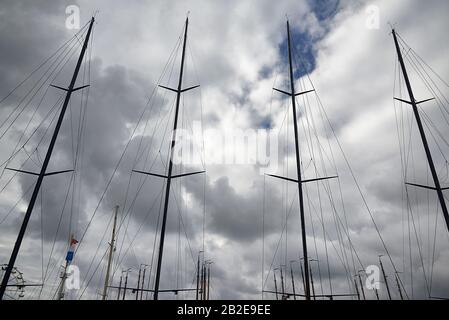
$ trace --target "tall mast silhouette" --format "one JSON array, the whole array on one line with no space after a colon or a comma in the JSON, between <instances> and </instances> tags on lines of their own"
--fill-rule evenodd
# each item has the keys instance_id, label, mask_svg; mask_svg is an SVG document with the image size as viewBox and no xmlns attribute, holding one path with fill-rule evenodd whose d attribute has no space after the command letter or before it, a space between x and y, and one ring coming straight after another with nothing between
<instances>
[{"instance_id":1,"label":"tall mast silhouette","mask_svg":"<svg viewBox=\"0 0 449 320\"><path fill-rule=\"evenodd\" d=\"M406 183L406 184L418 187L435 190L437 194L441 207L448 231L449 231L449 216L443 193L442 191L448 188L442 189L440 183L435 167L432 157L431 151L430 151L425 133L420 116L417 105L434 99L434 98L427 99L420 101L416 101L414 95L403 58L398 41L397 36L395 29L393 29L392 32L397 54L404 78L410 100L411 101L407 101L399 98L394 98L397 100L405 103L411 105L417 124L418 128L426 155L428 163L434 183L434 187L421 185L412 183Z\"/></svg>"},{"instance_id":2,"label":"tall mast silhouette","mask_svg":"<svg viewBox=\"0 0 449 320\"><path fill-rule=\"evenodd\" d=\"M297 183L298 187L299 206L301 227L302 246L304 261L304 288L306 300L310 300L311 296L310 291L310 286L309 263L307 249L305 218L303 194L303 183L321 180L325 179L336 178L336 176L303 180L301 174L301 161L299 151L299 142L296 107L296 96L302 95L313 91L315 90L309 90L297 93L295 93L295 82L293 70L292 51L292 45L289 21L287 19L287 32L288 50L289 66L290 88L290 92L274 88L272 89L291 97L294 131L297 178L296 179L270 174L267 175L274 177Z\"/></svg>"},{"instance_id":3,"label":"tall mast silhouette","mask_svg":"<svg viewBox=\"0 0 449 320\"><path fill-rule=\"evenodd\" d=\"M160 278L164 245L167 216L170 194L171 179L206 172L204 171L194 172L176 175L172 175L174 150L176 142L176 132L178 125L178 116L180 104L181 94L192 89L199 87L199 85L183 89L182 88L186 46L189 20L187 16L185 23L183 45L178 85L177 89L172 88L160 85L159 86L165 89L172 91L176 93L176 105L175 110L173 130L170 151L170 155L168 167L168 172L166 176L137 170L132 170L140 173L155 176L162 177L167 179L165 193L164 210L161 228L156 275L155 274L154 296L153 295L154 300L158 300Z\"/></svg>"},{"instance_id":4,"label":"tall mast silhouette","mask_svg":"<svg viewBox=\"0 0 449 320\"><path fill-rule=\"evenodd\" d=\"M51 158L52 154L64 117L68 105L73 92L87 87L88 85L76 88L75 87L76 81L88 44L92 29L95 20L92 16L89 26L74 72L68 88L63 88L53 85L53 87L66 91L66 95L49 145L43 164L39 173L28 172L21 170L9 169L17 172L26 173L39 176L38 177L19 232L12 252L0 286L0 300L2 300L12 271L22 243L34 206L40 190L41 185L45 176L53 175L66 172L72 171L74 170L69 170L47 173L47 168Z\"/></svg>"}]
</instances>

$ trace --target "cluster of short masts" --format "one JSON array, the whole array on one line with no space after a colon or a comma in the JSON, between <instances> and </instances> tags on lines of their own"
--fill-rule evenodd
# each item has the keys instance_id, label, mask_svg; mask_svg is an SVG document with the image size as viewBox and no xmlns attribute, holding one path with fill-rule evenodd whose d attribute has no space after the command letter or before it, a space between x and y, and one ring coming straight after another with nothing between
<instances>
[{"instance_id":1,"label":"cluster of short masts","mask_svg":"<svg viewBox=\"0 0 449 320\"><path fill-rule=\"evenodd\" d=\"M108 300L108 292L110 288L117 289L117 294L115 298L117 300L126 300L126 296L129 291L133 294L135 294L135 300L148 300L148 294L150 293L154 295L154 290L152 289L145 288L146 271L149 265L145 264L140 264L137 280L137 283L135 287L128 287L128 281L129 275L132 271L132 267L122 271L120 277L118 286L108 286L108 275L106 275L104 289L102 297L102 300ZM196 288L185 288L163 289L159 290L159 292L173 293L177 295L182 292L195 292L195 300L210 300L211 264L214 263L210 260L205 260L200 258L202 252L200 252L198 256L196 275Z\"/></svg>"},{"instance_id":2,"label":"cluster of short masts","mask_svg":"<svg viewBox=\"0 0 449 320\"><path fill-rule=\"evenodd\" d=\"M294 260L290 261L289 268L285 265L281 265L278 267L273 269L273 278L274 290L264 290L264 293L269 293L275 295L276 300L284 300L301 298L305 298L305 294L297 292L297 289L294 274L294 265L299 264L303 292L305 292L305 278L304 274L303 257L299 260ZM311 262L319 262L315 259L310 259L309 268L311 295L311 300L324 299L332 300L337 297L344 297L355 298L358 300L367 300L367 295L365 290L366 286L366 282L364 282L363 277L367 271L363 270L359 270L354 276L353 283L355 290L355 294L316 294L315 285L313 275L313 269L310 265ZM383 283L385 287L388 299L392 300L390 285L388 281L388 277L386 273L381 259L382 255L379 255L379 263L382 274ZM400 300L404 300L404 293L401 281L397 271L395 271L395 286L397 289ZM379 291L374 284L371 289L374 293L377 300L380 300ZM291 291L286 290L288 281L291 281Z\"/></svg>"},{"instance_id":3,"label":"cluster of short masts","mask_svg":"<svg viewBox=\"0 0 449 320\"><path fill-rule=\"evenodd\" d=\"M290 261L289 270L288 270L286 265L281 265L278 267L273 269L274 290L263 290L264 293L269 293L275 295L276 300L284 300L301 298L308 299L306 292L306 279L303 258ZM308 265L309 269L310 285L311 293L309 299L314 300L324 298L332 300L336 297L353 297L357 294L316 294L311 262L319 262L315 259L310 259ZM297 292L293 269L293 265L297 263L299 266L301 277L301 282L304 293ZM291 293L287 289L287 284L289 275L290 276L291 286ZM277 276L279 273L279 279ZM279 280L281 284L278 284Z\"/></svg>"},{"instance_id":4,"label":"cluster of short masts","mask_svg":"<svg viewBox=\"0 0 449 320\"><path fill-rule=\"evenodd\" d=\"M147 269L150 265L146 264L140 264L138 274L136 287L129 287L128 284L129 273L133 271L131 267L121 271L119 282L119 286L109 285L112 265L113 255L115 251L116 233L116 227L119 210L118 204L114 209L114 216L111 239L109 246L108 258L103 291L101 296L103 301L112 298L109 294L109 289L117 289L117 293L116 300L125 300L128 292L135 294L135 300L144 300L143 296L145 292L145 300L149 299L147 294L151 293L154 300L155 289L149 289L148 283L145 282ZM210 294L211 268L212 260L204 259L204 251L200 251L198 255L196 275L196 288L185 288L163 289L158 290L158 292L168 292L173 293L176 295L181 292L196 292L195 296L196 300L209 300ZM62 288L66 277L62 276ZM147 284L147 288L145 288L145 284Z\"/></svg>"},{"instance_id":5,"label":"cluster of short masts","mask_svg":"<svg viewBox=\"0 0 449 320\"><path fill-rule=\"evenodd\" d=\"M210 300L210 290L211 264L214 262L211 260L206 260L200 258L202 251L198 255L197 265L196 282L196 300Z\"/></svg>"},{"instance_id":6,"label":"cluster of short masts","mask_svg":"<svg viewBox=\"0 0 449 320\"><path fill-rule=\"evenodd\" d=\"M354 276L354 288L355 288L358 300L366 300L366 294L365 289L366 285L364 283L361 276L367 272L364 270L359 270ZM383 281L387 294L389 300L393 300L391 293L390 285L388 281L386 273L381 259L382 255L379 255L379 263L382 274ZM399 296L400 300L404 300L404 295L402 287L402 283L399 276L398 271L395 271L395 285L398 291ZM379 300L379 290L374 286L372 290L375 295L377 300Z\"/></svg>"}]
</instances>

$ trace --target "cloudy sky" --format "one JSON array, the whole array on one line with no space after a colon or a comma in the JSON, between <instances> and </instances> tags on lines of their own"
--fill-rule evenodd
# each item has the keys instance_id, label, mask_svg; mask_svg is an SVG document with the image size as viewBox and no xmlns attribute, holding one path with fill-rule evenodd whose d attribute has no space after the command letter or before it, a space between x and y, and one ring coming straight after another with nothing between
<instances>
[{"instance_id":1,"label":"cloudy sky","mask_svg":"<svg viewBox=\"0 0 449 320\"><path fill-rule=\"evenodd\" d=\"M168 142L173 121L174 94L157 88L157 84L176 86L185 17L190 15L184 88L200 83L201 87L183 95L179 125L190 132L195 124L201 123L200 163L175 165L175 174L206 169L206 173L177 180L172 186L161 280L161 289L194 287L197 253L204 250L204 259L212 261L211 299L261 299L263 290L274 290L273 272L290 272L290 262L302 258L296 184L264 176L265 172L292 177L296 175L291 102L271 88L288 89L286 15L291 23L297 91L315 88L317 92L297 98L298 120L303 179L336 174L339 178L310 185L305 190L307 240L317 295L354 293L354 273L378 262L381 254L394 299L399 298L394 275L397 270L408 298L447 297L449 293L447 265L449 261L448 236L434 193L404 187L404 180L422 184L432 184L410 108L393 103L393 95L408 98L398 81L397 60L391 33L392 24L414 52L405 48L408 58L423 57L440 97L447 93L449 43L446 37L448 2L402 0L390 1L127 1L2 1L0 8L0 100L1 130L0 263L7 263L35 178L3 170L7 167L39 170L54 123L53 118L62 94L48 84L67 86L83 36L69 43L68 63L45 81L39 82L52 59L8 96L12 90L79 30L67 28L67 6L74 5L80 9L81 29L94 13L96 17L93 35L77 84L90 84L90 89L74 94L48 170L52 171L76 168L75 172L46 178L27 231L16 265L30 283L45 283L40 298L53 299L70 234L81 240L74 262L80 269L81 289L68 292L67 298L97 299L101 290L114 206L119 204L119 229L113 267L113 285L118 285L121 271L132 267L129 282L135 287L140 264L153 265L149 284L154 282L155 251L160 227L160 203L164 190L163 179L131 173L133 169L163 173L166 165ZM278 145L270 157L270 165L235 160L251 148L244 144L227 144L211 133L226 137L239 130L270 132ZM447 187L448 172L444 154L448 148L443 137L449 133L445 115L437 102L422 105L436 129L427 128L442 184ZM410 66L411 76L418 101L433 96ZM291 263L298 291L302 292L298 262ZM26 298L38 298L40 288L26 289ZM162 298L193 298L192 294L163 294ZM382 298L388 298L383 282L379 293ZM291 291L290 278L286 279L286 291ZM265 293L263 298L274 299L273 294ZM370 290L366 298L376 298Z\"/></svg>"}]
</instances>

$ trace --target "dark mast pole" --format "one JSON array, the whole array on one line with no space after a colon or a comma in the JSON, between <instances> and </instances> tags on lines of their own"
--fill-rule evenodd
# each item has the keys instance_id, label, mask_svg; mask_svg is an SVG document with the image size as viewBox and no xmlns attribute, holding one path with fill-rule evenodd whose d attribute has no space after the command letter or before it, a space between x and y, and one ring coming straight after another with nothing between
<instances>
[{"instance_id":1,"label":"dark mast pole","mask_svg":"<svg viewBox=\"0 0 449 320\"><path fill-rule=\"evenodd\" d=\"M419 131L425 151L435 187L445 220L448 231L449 231L449 216L448 211L443 194L437 173L434 164L425 133L421 120L417 106L418 104L427 100L422 101L418 102L415 99L407 72L402 55L395 30L393 28L392 32L397 53L406 85L410 100L408 103L412 106L413 111L418 127Z\"/></svg>"},{"instance_id":2,"label":"dark mast pole","mask_svg":"<svg viewBox=\"0 0 449 320\"><path fill-rule=\"evenodd\" d=\"M284 300L285 298L285 292L284 279L283 275L282 266L280 266L280 270L281 284L282 296L281 300Z\"/></svg>"},{"instance_id":3,"label":"dark mast pole","mask_svg":"<svg viewBox=\"0 0 449 320\"><path fill-rule=\"evenodd\" d=\"M60 112L58 120L53 133L44 161L39 174L26 212L19 232L7 267L4 274L0 289L0 300L2 300L5 292L8 281L18 255L24 235L26 231L29 220L39 193L42 182L46 174L46 172L58 135L61 126L64 118L65 113L73 91L83 88L83 87L74 89L77 78L88 44L92 28L94 21L94 17L92 17L86 37L79 57L68 89L62 89L67 91L63 105Z\"/></svg>"},{"instance_id":4,"label":"dark mast pole","mask_svg":"<svg viewBox=\"0 0 449 320\"><path fill-rule=\"evenodd\" d=\"M120 277L120 280L118 290L117 300L121 299L120 298L121 289L123 277L123 271Z\"/></svg>"},{"instance_id":5,"label":"dark mast pole","mask_svg":"<svg viewBox=\"0 0 449 320\"><path fill-rule=\"evenodd\" d=\"M126 272L126 274L124 286L123 296L122 300L125 300L126 294L127 289L128 277L130 270L131 269L127 269Z\"/></svg>"},{"instance_id":6,"label":"dark mast pole","mask_svg":"<svg viewBox=\"0 0 449 320\"><path fill-rule=\"evenodd\" d=\"M170 154L167 178L165 194L164 211L161 229L159 247L157 268L155 281L154 294L154 300L158 300L159 287L161 268L164 244L167 215L168 208L170 195L170 188L172 175L173 161L172 163L174 151L177 125L181 94L183 92L182 85L184 66L186 43L187 40L188 24L189 21L187 16L185 24L183 46L180 70L177 92L173 131Z\"/></svg>"},{"instance_id":7,"label":"dark mast pole","mask_svg":"<svg viewBox=\"0 0 449 320\"><path fill-rule=\"evenodd\" d=\"M203 263L202 270L202 288L201 292L202 294L202 300L206 300L206 263Z\"/></svg>"},{"instance_id":8,"label":"dark mast pole","mask_svg":"<svg viewBox=\"0 0 449 320\"><path fill-rule=\"evenodd\" d=\"M198 253L197 268L196 285L196 300L199 300L199 287L200 271L200 257Z\"/></svg>"},{"instance_id":9,"label":"dark mast pole","mask_svg":"<svg viewBox=\"0 0 449 320\"><path fill-rule=\"evenodd\" d=\"M399 280L398 274L396 272L395 277L397 286L401 300L405 300L403 298L401 287Z\"/></svg>"},{"instance_id":10,"label":"dark mast pole","mask_svg":"<svg viewBox=\"0 0 449 320\"><path fill-rule=\"evenodd\" d=\"M315 288L314 286L313 275L311 267L310 268L310 274L311 284L312 290L313 300L316 300ZM331 297L332 299L332 296Z\"/></svg>"},{"instance_id":11,"label":"dark mast pole","mask_svg":"<svg viewBox=\"0 0 449 320\"><path fill-rule=\"evenodd\" d=\"M299 204L301 225L302 239L303 255L304 259L305 289L305 296L306 300L310 300L309 268L309 264L307 250L307 246L305 224L305 220L303 198L302 183L301 178L300 157L299 152L298 129L297 125L296 104L295 93L294 80L292 56L291 39L289 22L287 19L288 46L290 79L291 96L293 115L295 142L296 159L297 173Z\"/></svg>"},{"instance_id":12,"label":"dark mast pole","mask_svg":"<svg viewBox=\"0 0 449 320\"><path fill-rule=\"evenodd\" d=\"M139 296L140 287L141 271L141 266L140 266L138 275L137 284L137 288L136 293L135 300L138 300Z\"/></svg>"},{"instance_id":13,"label":"dark mast pole","mask_svg":"<svg viewBox=\"0 0 449 320\"><path fill-rule=\"evenodd\" d=\"M304 274L301 260L300 258L299 262L301 275L303 287L304 293L305 291L305 285Z\"/></svg>"},{"instance_id":14,"label":"dark mast pole","mask_svg":"<svg viewBox=\"0 0 449 320\"><path fill-rule=\"evenodd\" d=\"M275 273L276 269L273 270L274 279L274 283L276 296L276 300L280 300L278 298L278 291L277 284L276 275Z\"/></svg>"},{"instance_id":15,"label":"dark mast pole","mask_svg":"<svg viewBox=\"0 0 449 320\"><path fill-rule=\"evenodd\" d=\"M144 299L141 297L143 297L144 283L145 278L146 266L144 265L143 273L142 277L142 281L141 285L142 289L140 293L140 300Z\"/></svg>"},{"instance_id":16,"label":"dark mast pole","mask_svg":"<svg viewBox=\"0 0 449 320\"><path fill-rule=\"evenodd\" d=\"M293 296L294 300L296 300L296 296L295 285L293 271L292 266L292 262L293 262L295 261L290 261L290 270L292 285Z\"/></svg>"},{"instance_id":17,"label":"dark mast pole","mask_svg":"<svg viewBox=\"0 0 449 320\"><path fill-rule=\"evenodd\" d=\"M354 285L356 290L356 294L359 301L360 299L360 295L356 279L355 278L354 276Z\"/></svg>"},{"instance_id":18,"label":"dark mast pole","mask_svg":"<svg viewBox=\"0 0 449 320\"><path fill-rule=\"evenodd\" d=\"M389 300L393 300L392 299L388 283L386 274L383 266L382 261L381 259L382 255L379 256L379 261L381 268L385 284L387 291L387 295L388 293Z\"/></svg>"},{"instance_id":19,"label":"dark mast pole","mask_svg":"<svg viewBox=\"0 0 449 320\"><path fill-rule=\"evenodd\" d=\"M204 263L202 263L201 268L200 285L200 300L203 300L204 286Z\"/></svg>"},{"instance_id":20,"label":"dark mast pole","mask_svg":"<svg viewBox=\"0 0 449 320\"><path fill-rule=\"evenodd\" d=\"M211 263L209 261L208 265L207 274L207 299L205 300L209 300L210 294L210 276L211 266L210 268Z\"/></svg>"},{"instance_id":21,"label":"dark mast pole","mask_svg":"<svg viewBox=\"0 0 449 320\"><path fill-rule=\"evenodd\" d=\"M363 284L362 279L360 275L360 271L361 271L363 270L359 270L358 275L360 286L360 287L362 294L363 300L366 300L366 298Z\"/></svg>"}]
</instances>

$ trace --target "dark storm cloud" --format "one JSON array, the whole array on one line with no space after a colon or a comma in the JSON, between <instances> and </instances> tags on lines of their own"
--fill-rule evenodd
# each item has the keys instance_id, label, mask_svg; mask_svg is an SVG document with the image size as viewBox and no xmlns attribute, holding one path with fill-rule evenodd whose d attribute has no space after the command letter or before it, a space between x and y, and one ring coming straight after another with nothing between
<instances>
[{"instance_id":1,"label":"dark storm cloud","mask_svg":"<svg viewBox=\"0 0 449 320\"><path fill-rule=\"evenodd\" d=\"M41 61L50 53L49 48L56 48L56 46L67 33L61 22L60 28L55 28L50 24L59 16L62 22L64 18L62 14L65 10L66 5L62 2L46 1L16 1L4 0L0 9L0 18L1 37L0 50L2 58L0 64L0 71L2 75L0 82L0 90L2 97L16 84L24 78L24 75L29 73L32 67L37 65Z\"/></svg>"}]
</instances>

